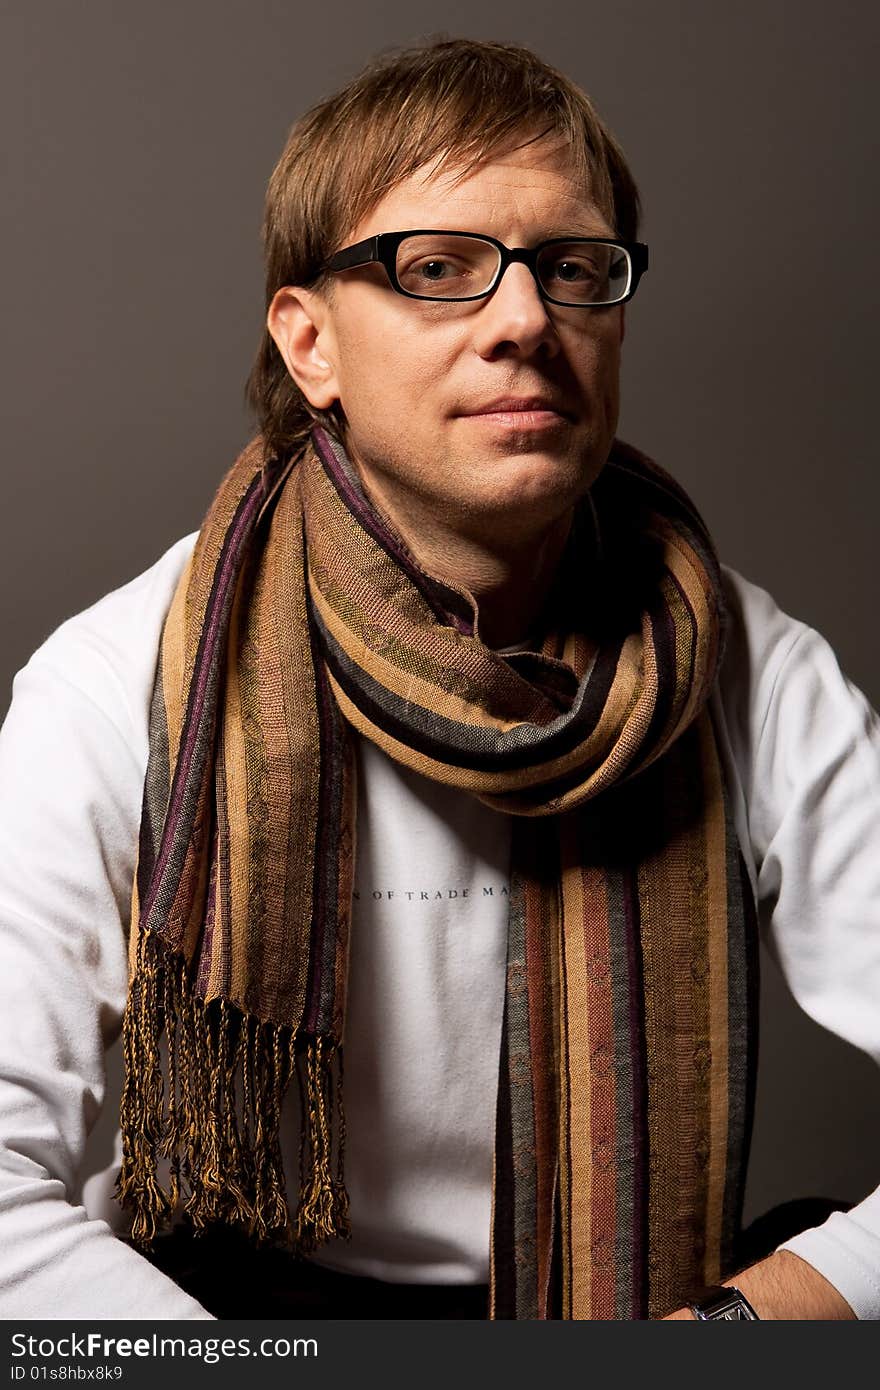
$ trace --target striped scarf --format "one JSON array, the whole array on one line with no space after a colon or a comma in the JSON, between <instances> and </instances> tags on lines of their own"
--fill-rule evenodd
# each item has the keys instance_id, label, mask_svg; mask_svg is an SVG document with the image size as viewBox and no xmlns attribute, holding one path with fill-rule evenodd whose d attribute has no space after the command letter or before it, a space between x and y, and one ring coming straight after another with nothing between
<instances>
[{"instance_id":1,"label":"striped scarf","mask_svg":"<svg viewBox=\"0 0 880 1390\"><path fill-rule=\"evenodd\" d=\"M116 1194L133 1212L132 1237L146 1247L181 1202L197 1229L221 1221L303 1253L350 1230L344 1174L343 1037L356 827L352 729L404 766L470 794L513 818L507 969L497 1106L490 1253L491 1318L638 1318L663 1316L695 1285L714 1282L733 1269L754 1085L755 913L733 822L708 698L722 657L724 614L719 566L703 522L683 490L651 460L619 442L577 515L555 585L540 649L502 656L478 640L473 598L425 573L368 501L343 447L318 427L300 457L267 465L258 439L245 450L220 486L176 591L163 630L154 693L130 936L131 983L124 1021L123 1160ZM301 1099L300 1191L289 1201L280 1146L282 1102L294 1084ZM159 1182L158 1159L170 1162L170 1181Z\"/></svg>"}]
</instances>

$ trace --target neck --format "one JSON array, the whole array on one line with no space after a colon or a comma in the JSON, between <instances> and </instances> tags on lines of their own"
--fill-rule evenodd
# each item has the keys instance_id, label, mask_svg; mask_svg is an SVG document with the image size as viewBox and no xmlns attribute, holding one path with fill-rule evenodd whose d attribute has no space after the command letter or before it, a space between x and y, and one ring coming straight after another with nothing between
<instances>
[{"instance_id":1,"label":"neck","mask_svg":"<svg viewBox=\"0 0 880 1390\"><path fill-rule=\"evenodd\" d=\"M541 528L510 535L490 520L480 527L478 535L461 534L435 515L421 527L410 517L392 516L392 522L420 566L431 575L472 594L478 608L478 635L484 644L495 649L510 646L526 639L536 624L548 598L571 527L571 510Z\"/></svg>"}]
</instances>

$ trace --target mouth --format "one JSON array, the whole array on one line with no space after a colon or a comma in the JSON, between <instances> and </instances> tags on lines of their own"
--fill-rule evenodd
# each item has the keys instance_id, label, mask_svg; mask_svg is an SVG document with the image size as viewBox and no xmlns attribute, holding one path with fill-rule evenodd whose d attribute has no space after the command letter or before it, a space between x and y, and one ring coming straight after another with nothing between
<instances>
[{"instance_id":1,"label":"mouth","mask_svg":"<svg viewBox=\"0 0 880 1390\"><path fill-rule=\"evenodd\" d=\"M556 428L571 422L573 417L564 410L559 403L543 397L505 397L496 399L469 411L463 412L461 417L479 424L488 424L506 429L521 430L544 430Z\"/></svg>"}]
</instances>

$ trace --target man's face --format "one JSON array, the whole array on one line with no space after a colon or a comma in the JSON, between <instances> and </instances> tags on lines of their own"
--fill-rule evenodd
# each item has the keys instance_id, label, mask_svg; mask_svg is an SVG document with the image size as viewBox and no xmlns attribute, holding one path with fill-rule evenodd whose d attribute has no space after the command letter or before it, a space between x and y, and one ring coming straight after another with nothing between
<instances>
[{"instance_id":1,"label":"man's face","mask_svg":"<svg viewBox=\"0 0 880 1390\"><path fill-rule=\"evenodd\" d=\"M513 263L489 297L468 303L418 302L395 293L378 264L336 274L330 301L309 299L317 328L305 378L294 371L312 404L324 409L339 400L347 422L346 443L370 496L410 533L438 522L463 534L478 535L492 524L511 533L557 522L594 481L607 457L617 424L623 308L560 307L543 302L529 268ZM583 190L557 140L545 138L495 158L454 186L450 176L419 172L388 192L343 242L347 245L379 232L436 228L488 233L513 248L567 235L614 235L614 231ZM547 397L557 409L530 416L486 410L499 397Z\"/></svg>"}]
</instances>

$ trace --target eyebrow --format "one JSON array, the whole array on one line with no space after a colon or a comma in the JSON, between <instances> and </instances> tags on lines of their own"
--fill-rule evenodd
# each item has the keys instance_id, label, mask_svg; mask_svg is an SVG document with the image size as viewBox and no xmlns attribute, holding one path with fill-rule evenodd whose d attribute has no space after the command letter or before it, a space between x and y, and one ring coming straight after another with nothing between
<instances>
[{"instance_id":1,"label":"eyebrow","mask_svg":"<svg viewBox=\"0 0 880 1390\"><path fill-rule=\"evenodd\" d=\"M559 230L550 231L540 240L550 240L572 236L595 237L614 237L614 232L604 227L598 227L585 228L582 223L580 227L566 224L565 226L560 226Z\"/></svg>"},{"instance_id":2,"label":"eyebrow","mask_svg":"<svg viewBox=\"0 0 880 1390\"><path fill-rule=\"evenodd\" d=\"M606 227L588 227L566 224L559 224L556 230L548 230L544 234L530 239L533 245L548 241L566 239L570 237L601 238L614 239L616 234ZM456 231L473 235L495 235L484 228L474 228L459 226L454 228L448 227L426 228L425 232L438 231Z\"/></svg>"},{"instance_id":3,"label":"eyebrow","mask_svg":"<svg viewBox=\"0 0 880 1390\"><path fill-rule=\"evenodd\" d=\"M612 238L616 233L604 226L589 226L576 222L573 224L558 224L544 231L542 235L530 239L532 244L571 237L605 237Z\"/></svg>"}]
</instances>

